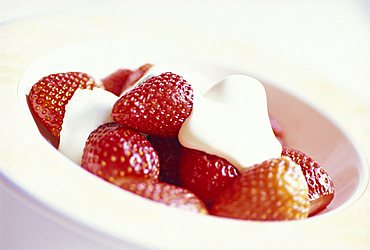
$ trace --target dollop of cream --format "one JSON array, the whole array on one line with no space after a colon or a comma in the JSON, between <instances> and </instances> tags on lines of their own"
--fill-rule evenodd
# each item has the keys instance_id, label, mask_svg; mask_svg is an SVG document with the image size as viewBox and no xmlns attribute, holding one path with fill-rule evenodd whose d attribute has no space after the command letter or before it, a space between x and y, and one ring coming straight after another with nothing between
<instances>
[{"instance_id":1,"label":"dollop of cream","mask_svg":"<svg viewBox=\"0 0 370 250\"><path fill-rule=\"evenodd\" d=\"M60 135L59 151L61 152L77 164L80 164L85 144L89 134L99 126L103 124L111 121L111 111L114 104L118 99L114 94L100 88L94 88L93 90L83 89L85 90L78 89L66 106L66 110Z\"/></svg>"},{"instance_id":2,"label":"dollop of cream","mask_svg":"<svg viewBox=\"0 0 370 250\"><path fill-rule=\"evenodd\" d=\"M195 95L192 113L185 121L182 126L179 133L179 141L183 146L201 151L224 158L240 170L247 168L271 158L280 157L282 149L281 145L274 135L269 118L266 95L263 85L257 80L251 77L244 75L231 75L213 86L203 95Z\"/></svg>"}]
</instances>

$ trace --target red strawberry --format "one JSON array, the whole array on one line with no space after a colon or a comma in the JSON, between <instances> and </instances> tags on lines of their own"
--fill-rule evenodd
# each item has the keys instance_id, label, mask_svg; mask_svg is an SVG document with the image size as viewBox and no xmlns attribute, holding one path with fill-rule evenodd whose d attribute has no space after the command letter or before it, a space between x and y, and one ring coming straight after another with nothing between
<instances>
[{"instance_id":1,"label":"red strawberry","mask_svg":"<svg viewBox=\"0 0 370 250\"><path fill-rule=\"evenodd\" d=\"M193 193L183 188L165 183L154 183L146 179L138 178L128 177L123 179L119 186L129 191L141 196L152 200L158 202L165 204L169 206L179 208L190 211L203 214L208 214L207 209L202 201L197 198Z\"/></svg>"},{"instance_id":2,"label":"red strawberry","mask_svg":"<svg viewBox=\"0 0 370 250\"><path fill-rule=\"evenodd\" d=\"M310 208L309 215L311 216L321 211L327 207L334 198L334 186L333 182L327 172L313 159L309 156L302 152L298 150L290 148L283 148L282 155L290 157L294 162L301 166L302 171L306 179L307 184L309 189L309 194Z\"/></svg>"},{"instance_id":3,"label":"red strawberry","mask_svg":"<svg viewBox=\"0 0 370 250\"><path fill-rule=\"evenodd\" d=\"M133 71L129 69L120 69L109 75L103 79L102 80L103 85L106 90L109 91L118 96L120 96L123 91L132 86L153 66L150 64L146 64L141 66L137 69Z\"/></svg>"},{"instance_id":4,"label":"red strawberry","mask_svg":"<svg viewBox=\"0 0 370 250\"><path fill-rule=\"evenodd\" d=\"M164 182L178 186L180 184L179 177L179 171L180 149L181 145L176 137L170 138L165 138L154 136L148 136L147 140L148 139L158 154L160 162L160 171L159 180Z\"/></svg>"},{"instance_id":5,"label":"red strawberry","mask_svg":"<svg viewBox=\"0 0 370 250\"><path fill-rule=\"evenodd\" d=\"M101 80L105 89L106 90L111 92L117 96L120 96L122 89L126 87L126 83L128 78L132 72L131 70L127 69L119 69Z\"/></svg>"},{"instance_id":6,"label":"red strawberry","mask_svg":"<svg viewBox=\"0 0 370 250\"><path fill-rule=\"evenodd\" d=\"M191 113L193 102L193 90L190 84L180 76L173 73L168 72L148 79L142 84L123 95L115 104L112 111L112 118L115 121L144 133L165 137L176 137L182 124Z\"/></svg>"},{"instance_id":7,"label":"red strawberry","mask_svg":"<svg viewBox=\"0 0 370 250\"><path fill-rule=\"evenodd\" d=\"M307 185L301 170L299 166L286 157L269 160L245 170L217 197L210 210L211 214L219 216L242 219L253 220L289 220L306 218L308 214L309 206Z\"/></svg>"},{"instance_id":8,"label":"red strawberry","mask_svg":"<svg viewBox=\"0 0 370 250\"><path fill-rule=\"evenodd\" d=\"M27 98L28 103L35 120L39 127L42 134L47 136L49 140L53 141L53 145L57 146L59 143L60 132L62 127L63 120L65 113L65 107L77 89L91 89L95 87L95 82L93 78L87 74L79 72L69 72L65 73L53 74L44 77L35 84L32 87Z\"/></svg>"},{"instance_id":9,"label":"red strawberry","mask_svg":"<svg viewBox=\"0 0 370 250\"><path fill-rule=\"evenodd\" d=\"M221 190L231 183L239 174L238 170L226 160L217 156L208 154L204 152L183 147L182 146L180 160L180 175L181 185L193 192L209 206L217 196Z\"/></svg>"},{"instance_id":10,"label":"red strawberry","mask_svg":"<svg viewBox=\"0 0 370 250\"><path fill-rule=\"evenodd\" d=\"M282 145L286 145L286 140L284 132L279 122L275 118L270 115L270 117L269 115L271 125L274 133L276 137Z\"/></svg>"},{"instance_id":11,"label":"red strawberry","mask_svg":"<svg viewBox=\"0 0 370 250\"><path fill-rule=\"evenodd\" d=\"M159 161L158 156L151 144L138 132L125 127L117 123L109 123L100 126L90 134L87 140L82 157L81 166L96 175L114 184L120 182L120 179L130 176L149 178L154 181L158 181L159 169Z\"/></svg>"},{"instance_id":12,"label":"red strawberry","mask_svg":"<svg viewBox=\"0 0 370 250\"><path fill-rule=\"evenodd\" d=\"M121 92L121 93L128 88L132 86L153 66L152 64L144 64L130 74L125 85L122 89Z\"/></svg>"}]
</instances>

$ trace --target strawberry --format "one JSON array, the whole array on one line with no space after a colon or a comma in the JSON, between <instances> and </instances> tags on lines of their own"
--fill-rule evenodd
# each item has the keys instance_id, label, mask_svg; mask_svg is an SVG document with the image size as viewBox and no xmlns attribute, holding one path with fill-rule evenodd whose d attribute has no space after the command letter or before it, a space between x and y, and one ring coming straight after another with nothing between
<instances>
[{"instance_id":1,"label":"strawberry","mask_svg":"<svg viewBox=\"0 0 370 250\"><path fill-rule=\"evenodd\" d=\"M179 130L184 121L191 114L193 103L193 90L190 84L180 76L173 73L168 72L150 78L140 85L123 95L114 105L112 111L112 119L117 122L147 134L165 137L173 137L177 136Z\"/></svg>"},{"instance_id":2,"label":"strawberry","mask_svg":"<svg viewBox=\"0 0 370 250\"><path fill-rule=\"evenodd\" d=\"M326 208L334 198L334 185L332 180L326 171L321 167L319 163L309 156L302 152L298 150L290 148L283 148L282 155L289 157L297 164L301 167L302 171L307 183L309 191L308 196L309 194L310 207L309 216L316 214Z\"/></svg>"},{"instance_id":3,"label":"strawberry","mask_svg":"<svg viewBox=\"0 0 370 250\"><path fill-rule=\"evenodd\" d=\"M150 64L146 64L141 66L137 69L133 71L129 69L120 69L109 75L103 79L102 80L103 85L106 90L109 91L118 96L120 96L123 91L131 87L150 69L152 65Z\"/></svg>"},{"instance_id":4,"label":"strawberry","mask_svg":"<svg viewBox=\"0 0 370 250\"><path fill-rule=\"evenodd\" d=\"M158 181L159 169L159 160L156 152L149 142L138 132L123 126L117 123L108 123L100 126L89 135L82 156L81 166L92 173L114 184L120 182L120 179L129 176L134 176L151 179L153 181Z\"/></svg>"},{"instance_id":5,"label":"strawberry","mask_svg":"<svg viewBox=\"0 0 370 250\"><path fill-rule=\"evenodd\" d=\"M122 89L127 88L126 83L128 78L133 72L132 70L128 69L118 69L118 70L109 75L103 79L102 78L102 83L105 89L106 90L111 92L117 96L120 96Z\"/></svg>"},{"instance_id":6,"label":"strawberry","mask_svg":"<svg viewBox=\"0 0 370 250\"><path fill-rule=\"evenodd\" d=\"M275 135L275 136L279 141L281 145L286 145L286 140L284 132L278 120L273 117L271 115L269 116L270 120L271 126Z\"/></svg>"},{"instance_id":7,"label":"strawberry","mask_svg":"<svg viewBox=\"0 0 370 250\"><path fill-rule=\"evenodd\" d=\"M180 149L181 145L176 137L166 138L159 137L155 136L148 136L147 138L150 142L158 154L160 162L160 171L159 180L164 182L178 186L180 184L179 177L179 171Z\"/></svg>"},{"instance_id":8,"label":"strawberry","mask_svg":"<svg viewBox=\"0 0 370 250\"><path fill-rule=\"evenodd\" d=\"M70 100L77 89L91 89L95 87L95 82L93 78L87 74L79 72L68 72L66 73L52 74L42 78L35 84L32 87L27 98L28 103L34 118L42 134L46 136L52 143L56 148L59 143L60 132L62 128L63 119L65 114L65 107Z\"/></svg>"},{"instance_id":9,"label":"strawberry","mask_svg":"<svg viewBox=\"0 0 370 250\"><path fill-rule=\"evenodd\" d=\"M162 203L172 207L180 208L186 210L198 213L204 214L208 214L207 209L202 201L196 197L193 193L183 188L165 183L160 182L158 183L154 183L147 179L138 178L132 177L126 177L120 182L119 186L131 192L154 201Z\"/></svg>"},{"instance_id":10,"label":"strawberry","mask_svg":"<svg viewBox=\"0 0 370 250\"><path fill-rule=\"evenodd\" d=\"M239 172L236 168L223 158L200 151L183 147L181 148L180 165L180 175L181 185L193 192L208 205L210 205L219 193L224 188L232 182L239 174Z\"/></svg>"},{"instance_id":11,"label":"strawberry","mask_svg":"<svg viewBox=\"0 0 370 250\"><path fill-rule=\"evenodd\" d=\"M220 193L214 202L210 210L210 213L217 216L251 220L267 220L271 221L278 220L289 220L307 218L309 208L308 193L308 188L301 170L299 166L286 157L282 157L269 160L242 171L240 176Z\"/></svg>"},{"instance_id":12,"label":"strawberry","mask_svg":"<svg viewBox=\"0 0 370 250\"><path fill-rule=\"evenodd\" d=\"M130 74L126 82L125 86L121 89L121 93L128 88L132 86L153 66L152 64L144 64Z\"/></svg>"}]
</instances>

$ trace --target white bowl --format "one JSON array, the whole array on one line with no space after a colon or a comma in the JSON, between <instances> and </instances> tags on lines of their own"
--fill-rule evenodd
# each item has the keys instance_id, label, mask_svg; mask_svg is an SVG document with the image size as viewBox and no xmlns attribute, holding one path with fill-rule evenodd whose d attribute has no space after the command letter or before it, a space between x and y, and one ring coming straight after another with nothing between
<instances>
[{"instance_id":1,"label":"white bowl","mask_svg":"<svg viewBox=\"0 0 370 250\"><path fill-rule=\"evenodd\" d=\"M284 90L272 81L262 80L264 84L268 98L269 111L281 124L286 133L288 145L301 150L316 159L328 172L335 184L335 198L326 210L331 210L345 206L358 198L362 191L357 188L363 187L367 176L363 161L352 140L328 114L324 114L320 109L307 101L302 96L298 97ZM170 48L161 44L154 44L137 54L126 41L100 40L93 42L85 42L66 47L34 61L22 76L18 89L18 94L25 113L29 113L28 107L25 101L25 97L29 92L31 86L44 76L54 73L73 71L85 72L93 76L97 79L101 79L117 69L126 66L133 69L145 63L153 63L163 68L163 72L170 71L177 72L191 81L203 81L206 89L228 75L227 70L220 65L214 65L203 72L196 69L201 65L207 65L207 62L198 61L198 65L193 65L188 62L184 65L184 61L190 60L184 54L179 61L178 51L175 59L172 54L177 47ZM156 53L157 50L166 51L165 55ZM123 56L130 59L122 60ZM214 72L223 72L222 75ZM140 43L134 45L141 47ZM235 71L229 70L230 74Z\"/></svg>"},{"instance_id":2,"label":"white bowl","mask_svg":"<svg viewBox=\"0 0 370 250\"><path fill-rule=\"evenodd\" d=\"M119 247L178 248L188 249L203 248L233 249L243 246L253 246L257 248L275 247L276 242L305 242L306 246L318 247L322 243L332 242L335 237L327 234L326 223L337 223L363 193L369 180L368 170L363 157L356 145L347 133L329 116L303 98L283 89L287 85L278 78L269 78L269 67L266 68L266 74L261 74L261 70L248 69L240 66L241 60L236 60L234 65L229 62L219 61L212 56L194 54L182 47L153 42L149 44L137 40L102 40L75 44L55 51L34 61L23 75L19 83L16 98L14 86L1 85L0 96L9 106L5 113L8 122L2 124L0 148L4 157L1 169L1 180L12 190L53 218L75 230L106 243ZM255 222L229 219L192 214L144 199L118 188L92 175L70 161L47 143L38 132L27 106L25 97L31 85L47 74L66 71L85 71L98 79L121 67L134 67L147 62L162 64L192 72L199 72L209 85L227 74L237 72L261 76L267 90L270 111L281 123L288 137L288 143L306 152L325 166L334 181L336 189L335 198L326 211L319 215L305 220L290 222ZM246 59L246 65L250 65L255 57Z\"/></svg>"}]
</instances>

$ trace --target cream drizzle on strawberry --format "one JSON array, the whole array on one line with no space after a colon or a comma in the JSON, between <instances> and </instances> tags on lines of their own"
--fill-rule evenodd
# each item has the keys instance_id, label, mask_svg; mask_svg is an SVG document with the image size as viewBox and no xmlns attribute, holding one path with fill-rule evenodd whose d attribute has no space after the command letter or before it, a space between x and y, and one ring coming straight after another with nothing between
<instances>
[{"instance_id":1,"label":"cream drizzle on strawberry","mask_svg":"<svg viewBox=\"0 0 370 250\"><path fill-rule=\"evenodd\" d=\"M90 133L99 126L103 124L111 121L111 110L118 97L111 93L100 88L95 88L92 90L84 90L78 89L66 106L66 110L60 135L60 139L59 150L65 155L77 164L80 164L84 146L87 139Z\"/></svg>"},{"instance_id":2,"label":"cream drizzle on strawberry","mask_svg":"<svg viewBox=\"0 0 370 250\"><path fill-rule=\"evenodd\" d=\"M265 89L259 81L251 77L244 75L231 75L215 85L203 95L195 95L192 113L183 124L180 130L178 138L181 144L186 147L198 150L221 157L227 160L240 170L262 162L268 159L280 156L282 149L281 145L274 135L269 119Z\"/></svg>"}]
</instances>

